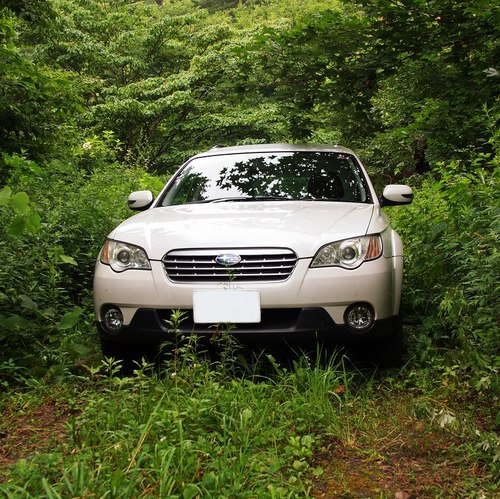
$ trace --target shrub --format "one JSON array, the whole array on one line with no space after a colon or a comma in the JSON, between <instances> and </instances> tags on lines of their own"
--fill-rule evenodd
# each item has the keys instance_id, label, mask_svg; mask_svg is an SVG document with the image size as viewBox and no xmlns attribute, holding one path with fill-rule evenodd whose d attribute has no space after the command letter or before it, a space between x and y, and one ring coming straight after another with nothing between
<instances>
[{"instance_id":1,"label":"shrub","mask_svg":"<svg viewBox=\"0 0 500 499\"><path fill-rule=\"evenodd\" d=\"M146 188L158 191L162 183L141 169L127 168L95 158L93 172L79 167L78 158L65 162L52 160L48 165L41 165L18 156L7 156L3 158L10 170L10 198L29 199L29 208L41 218L41 230L9 232L0 245L2 264L0 275L0 323L2 327L0 342L3 358L14 357L30 365L39 364L41 358L64 356L61 346L68 340L79 318L84 317L91 323L91 295L94 261L108 232L131 213L126 206L126 197L133 190ZM0 222L5 227L11 227L19 213L5 205L0 212ZM25 196L20 197L11 193L26 192ZM9 192L1 191L6 199Z\"/></svg>"},{"instance_id":2,"label":"shrub","mask_svg":"<svg viewBox=\"0 0 500 499\"><path fill-rule=\"evenodd\" d=\"M404 239L406 255L405 266L406 286L403 305L408 315L421 326L415 339L414 354L421 360L429 360L440 347L454 352L454 356L459 358L463 366L490 367L498 362L498 350L500 297L499 288L500 279L499 248L500 219L499 184L500 174L497 161L481 156L467 172L459 163L453 163L423 179L417 187L415 201L411 207L393 211L394 224ZM440 180L436 181L436 174L440 175Z\"/></svg>"}]
</instances>

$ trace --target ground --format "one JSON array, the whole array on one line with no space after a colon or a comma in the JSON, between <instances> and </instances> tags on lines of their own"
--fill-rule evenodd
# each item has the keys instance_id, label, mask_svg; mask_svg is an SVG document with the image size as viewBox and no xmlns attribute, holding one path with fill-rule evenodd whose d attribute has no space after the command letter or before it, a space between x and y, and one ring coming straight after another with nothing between
<instances>
[{"instance_id":1,"label":"ground","mask_svg":"<svg viewBox=\"0 0 500 499\"><path fill-rule=\"evenodd\" d=\"M65 424L72 413L65 407L57 404L51 400L35 407L20 407L16 410L12 406L2 412L2 419L0 423L0 484L5 480L4 471L12 464L21 459L26 458L36 453L52 452L60 443L66 439L66 431Z\"/></svg>"},{"instance_id":2,"label":"ground","mask_svg":"<svg viewBox=\"0 0 500 499\"><path fill-rule=\"evenodd\" d=\"M446 497L494 497L494 493L483 490L480 485L485 479L489 483L486 467L481 463L469 461L460 450L461 440L438 424L420 420L412 413L415 401L410 396L400 394L395 398L371 401L365 408L359 408L353 416L354 426L341 437L327 437L312 459L312 467L323 470L322 474L314 480L311 495L316 498L366 498L383 497L400 499ZM8 404L0 424L0 484L6 480L5 470L19 459L27 458L35 453L45 453L53 451L62 443L68 439L66 423L74 411L50 398L44 402L30 406Z\"/></svg>"},{"instance_id":3,"label":"ground","mask_svg":"<svg viewBox=\"0 0 500 499\"><path fill-rule=\"evenodd\" d=\"M409 392L395 392L385 396L381 395L370 402L365 409L366 417L361 431L353 431L348 438L334 439L325 446L323 451L315 456L314 466L320 466L325 472L314 483L313 496L317 498L361 498L384 497L400 499L447 497L475 497L479 498L494 497L491 493L482 489L481 484L489 481L486 466L470 457L466 450L466 444L460 435L461 431L455 431L444 427L454 422L452 418L435 417L430 419L426 409L420 418L418 412L429 404L445 407L449 401L427 400L422 395Z\"/></svg>"},{"instance_id":4,"label":"ground","mask_svg":"<svg viewBox=\"0 0 500 499\"><path fill-rule=\"evenodd\" d=\"M324 472L315 482L312 496L319 498L362 498L387 497L399 499L447 497L494 497L479 486L488 473L482 464L467 460L460 450L461 440L436 424L420 421L408 415L408 397L400 397L398 405L390 404L380 411L371 431L360 432L349 441L332 440L326 445L324 450L316 455L314 465L323 468Z\"/></svg>"}]
</instances>

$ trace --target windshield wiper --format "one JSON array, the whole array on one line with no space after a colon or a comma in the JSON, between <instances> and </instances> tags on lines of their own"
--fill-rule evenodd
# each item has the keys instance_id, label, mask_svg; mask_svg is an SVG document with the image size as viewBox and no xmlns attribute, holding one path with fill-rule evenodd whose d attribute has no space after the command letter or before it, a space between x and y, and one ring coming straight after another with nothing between
<instances>
[{"instance_id":1,"label":"windshield wiper","mask_svg":"<svg viewBox=\"0 0 500 499\"><path fill-rule=\"evenodd\" d=\"M332 202L345 201L344 199L340 198L300 198L300 201L306 201L325 202Z\"/></svg>"},{"instance_id":2,"label":"windshield wiper","mask_svg":"<svg viewBox=\"0 0 500 499\"><path fill-rule=\"evenodd\" d=\"M196 201L192 201L185 204L199 204L212 203L235 202L243 202L266 201L293 201L326 202L345 202L345 200L341 198L314 198L306 197L295 199L291 197L281 196L235 196L231 197L223 197Z\"/></svg>"},{"instance_id":3,"label":"windshield wiper","mask_svg":"<svg viewBox=\"0 0 500 499\"><path fill-rule=\"evenodd\" d=\"M252 197L252 200L259 201L291 201L295 200L291 197L285 196L256 196Z\"/></svg>"},{"instance_id":4,"label":"windshield wiper","mask_svg":"<svg viewBox=\"0 0 500 499\"><path fill-rule=\"evenodd\" d=\"M210 199L205 202L211 203L232 202L239 202L252 201L254 198L251 196L236 196L234 197L226 197L211 199Z\"/></svg>"},{"instance_id":5,"label":"windshield wiper","mask_svg":"<svg viewBox=\"0 0 500 499\"><path fill-rule=\"evenodd\" d=\"M230 202L241 202L264 201L282 201L293 200L293 198L282 196L237 196L233 197L223 197L219 198L209 199L198 201L193 201L186 204L215 203Z\"/></svg>"},{"instance_id":6,"label":"windshield wiper","mask_svg":"<svg viewBox=\"0 0 500 499\"><path fill-rule=\"evenodd\" d=\"M245 201L253 199L249 197L222 197L220 198L216 198L200 200L191 201L184 203L187 204L200 204L213 203L226 202L230 202Z\"/></svg>"}]
</instances>

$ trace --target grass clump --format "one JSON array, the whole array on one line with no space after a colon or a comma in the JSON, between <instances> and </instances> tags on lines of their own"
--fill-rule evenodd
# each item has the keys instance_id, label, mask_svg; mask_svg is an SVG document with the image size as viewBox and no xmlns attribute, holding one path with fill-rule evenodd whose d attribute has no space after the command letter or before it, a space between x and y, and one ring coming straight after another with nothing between
<instances>
[{"instance_id":1,"label":"grass clump","mask_svg":"<svg viewBox=\"0 0 500 499\"><path fill-rule=\"evenodd\" d=\"M324 433L336 434L342 402L335 389L346 382L343 370L332 365L325 369L318 365L309 365L305 357L290 368L281 367L271 356L261 358L250 371L235 360L214 365L205 355L185 354L174 361L170 360L158 371L148 364L139 365L132 376L117 376L117 363L107 360L64 386L77 388L59 401L79 408L65 423L66 439L57 449L18 460L10 469L5 482L0 489L7 497L84 497L90 495L120 497L283 497L308 495L311 486L310 477L322 471L311 467L311 458ZM257 366L265 366L266 375ZM236 368L243 372L234 374Z\"/></svg>"}]
</instances>

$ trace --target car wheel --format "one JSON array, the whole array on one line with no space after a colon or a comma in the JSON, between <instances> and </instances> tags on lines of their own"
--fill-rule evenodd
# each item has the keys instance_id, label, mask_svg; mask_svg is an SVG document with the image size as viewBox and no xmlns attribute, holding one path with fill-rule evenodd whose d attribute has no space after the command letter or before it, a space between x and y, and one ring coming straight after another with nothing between
<instances>
[{"instance_id":1,"label":"car wheel","mask_svg":"<svg viewBox=\"0 0 500 499\"><path fill-rule=\"evenodd\" d=\"M383 367L401 367L403 363L405 349L404 345L401 315L394 318L394 331L392 335L386 339L370 342L361 346L354 347L354 349L350 349L353 354L353 360L358 360L362 362L368 362Z\"/></svg>"},{"instance_id":2,"label":"car wheel","mask_svg":"<svg viewBox=\"0 0 500 499\"><path fill-rule=\"evenodd\" d=\"M373 362L382 367L401 367L403 363L404 353L404 347L403 332L401 316L399 314L394 321L394 334L387 339L373 346L371 353Z\"/></svg>"},{"instance_id":3,"label":"car wheel","mask_svg":"<svg viewBox=\"0 0 500 499\"><path fill-rule=\"evenodd\" d=\"M113 358L116 360L121 362L122 370L130 372L141 364L143 358L148 362L156 362L158 357L159 349L157 345L143 345L131 343L117 342L101 338L101 348L103 356L107 358Z\"/></svg>"}]
</instances>

